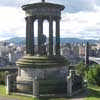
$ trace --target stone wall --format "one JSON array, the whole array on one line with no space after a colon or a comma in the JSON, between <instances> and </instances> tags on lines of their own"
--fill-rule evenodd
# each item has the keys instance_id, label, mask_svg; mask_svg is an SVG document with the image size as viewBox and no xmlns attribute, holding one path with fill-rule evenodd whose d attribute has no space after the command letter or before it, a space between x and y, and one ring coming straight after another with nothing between
<instances>
[{"instance_id":1,"label":"stone wall","mask_svg":"<svg viewBox=\"0 0 100 100\"><path fill-rule=\"evenodd\" d=\"M51 76L55 75L53 76L60 78L64 78L64 75L66 74L64 74L66 70L66 67L59 67L55 68L51 68L45 69L41 69L27 68L19 68L18 71L17 81L26 81L24 80L29 81L31 81L35 78L33 77L38 77L40 79L44 79L51 75Z\"/></svg>"}]
</instances>

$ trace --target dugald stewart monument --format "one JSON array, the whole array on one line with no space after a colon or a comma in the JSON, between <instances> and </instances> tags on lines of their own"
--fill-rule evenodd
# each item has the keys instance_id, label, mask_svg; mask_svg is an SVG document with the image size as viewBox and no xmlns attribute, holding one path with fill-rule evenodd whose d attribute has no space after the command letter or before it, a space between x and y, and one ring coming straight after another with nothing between
<instances>
[{"instance_id":1,"label":"dugald stewart monument","mask_svg":"<svg viewBox=\"0 0 100 100\"><path fill-rule=\"evenodd\" d=\"M54 82L54 83L56 87L57 84L59 88L57 91L55 88L54 92L59 91L57 92L61 92L61 87L63 86L59 86L59 82L63 82L64 78L64 73L61 72L65 70L65 67L67 63L67 62L64 57L63 58L60 54L60 28L61 12L65 7L62 5L45 2L45 0L42 0L42 2L38 3L23 5L22 8L25 12L26 16L25 21L26 19L26 56L25 56L21 59L16 62L17 66L19 67L18 71L17 82L22 82L29 83L36 78L39 80L45 80L44 85L46 81L51 80L53 80L50 82ZM43 22L44 20L48 20L49 24L49 52L47 56L47 53L45 45L46 39L45 37L44 39L43 28ZM35 54L34 49L34 21L37 20L38 20L38 55ZM53 21L57 22L56 23L56 38L55 51L55 55L53 52L53 46L54 48L53 39ZM18 85L17 88L21 90L28 90L26 89L30 87L21 86L23 85ZM50 92L51 94L50 90L47 90L48 94ZM43 91L41 90L41 88L39 92ZM41 81L39 84L41 85ZM51 86L51 89L53 92L52 88ZM55 83L57 83L56 85ZM64 82L63 84L65 84ZM53 81L54 80L56 81ZM63 87L64 89L64 86Z\"/></svg>"},{"instance_id":2,"label":"dugald stewart monument","mask_svg":"<svg viewBox=\"0 0 100 100\"><path fill-rule=\"evenodd\" d=\"M25 12L26 16L25 21L26 19L26 55L17 61L16 64L18 68L18 73L14 75L8 75L7 78L7 86L6 91L7 89L7 94L10 94L11 92L24 93L25 95L27 94L37 98L43 96L53 96L57 95L60 96L65 94L65 96L70 96L74 95L80 91L81 90L83 90L85 85L83 84L83 80L82 75L77 74L73 67L71 70L71 64L69 67L69 63L60 53L60 28L61 12L65 7L62 5L51 3L45 2L45 0L43 0L41 1L43 2L24 5L23 4L22 8ZM35 44L34 29L35 23L34 25L35 20L38 20L38 43L37 54L35 51ZM48 20L49 26L49 33L48 46L46 44L47 40L46 37L43 32L43 24L44 20ZM56 23L56 38L54 43L54 37L53 21L57 22ZM48 51L47 48L48 47L49 47Z\"/></svg>"}]
</instances>

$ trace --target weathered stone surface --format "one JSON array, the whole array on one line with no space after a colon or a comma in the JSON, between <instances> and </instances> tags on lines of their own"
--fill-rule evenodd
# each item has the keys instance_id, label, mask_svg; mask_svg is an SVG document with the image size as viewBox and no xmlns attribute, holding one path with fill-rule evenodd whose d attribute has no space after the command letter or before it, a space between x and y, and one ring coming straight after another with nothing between
<instances>
[{"instance_id":1,"label":"weathered stone surface","mask_svg":"<svg viewBox=\"0 0 100 100\"><path fill-rule=\"evenodd\" d=\"M30 68L31 67L36 69L37 68L51 68L60 67L68 65L68 62L64 57L60 56L30 56L28 55L26 56L21 59L20 59L16 62L17 66L25 68L26 66L26 68L29 67Z\"/></svg>"},{"instance_id":2,"label":"weathered stone surface","mask_svg":"<svg viewBox=\"0 0 100 100\"><path fill-rule=\"evenodd\" d=\"M53 54L53 18L51 16L49 19L49 55L52 56Z\"/></svg>"},{"instance_id":3,"label":"weathered stone surface","mask_svg":"<svg viewBox=\"0 0 100 100\"><path fill-rule=\"evenodd\" d=\"M60 53L60 19L58 17L56 20L56 55L58 55L59 57Z\"/></svg>"},{"instance_id":4,"label":"weathered stone surface","mask_svg":"<svg viewBox=\"0 0 100 100\"><path fill-rule=\"evenodd\" d=\"M29 84L31 85L27 85L19 84L17 85L17 89L21 91L28 92L33 92L31 91L30 91L32 88L32 82L34 85L33 89L34 88L35 88L35 83L33 83L33 81L35 78L36 76L39 80L50 79L56 79L54 80L58 79L62 79L61 80L65 79L65 73L64 72L66 71L66 67L62 66L62 67L48 68L44 69L40 69L36 68L38 69L30 68L22 68L21 66L20 70L22 70L18 72L20 72L19 75L18 77L17 75L17 79L16 79L18 83L22 83ZM35 93L34 90L33 91ZM35 94L33 95L35 96Z\"/></svg>"},{"instance_id":5,"label":"weathered stone surface","mask_svg":"<svg viewBox=\"0 0 100 100\"><path fill-rule=\"evenodd\" d=\"M36 76L33 81L33 96L35 97L39 97L39 82Z\"/></svg>"},{"instance_id":6,"label":"weathered stone surface","mask_svg":"<svg viewBox=\"0 0 100 100\"><path fill-rule=\"evenodd\" d=\"M59 5L59 4L53 4L53 3L34 3L34 4L27 4L27 5L24 5L22 6L22 9L26 11L26 10L32 9L33 10L34 9L34 11L39 11L40 9L39 8L41 8L42 9L41 11L56 11L58 9L59 11L64 10L65 7L63 5ZM50 9L47 9L48 10L44 9L44 8L50 8ZM42 8L43 8L43 9ZM43 9L44 9L44 10ZM50 10L51 9L51 10Z\"/></svg>"},{"instance_id":7,"label":"weathered stone surface","mask_svg":"<svg viewBox=\"0 0 100 100\"><path fill-rule=\"evenodd\" d=\"M31 81L36 77L40 78L38 79L43 79L48 78L49 75L53 76L54 74L55 77L64 78L64 74L65 68L63 65L60 69L59 67L53 68L40 69L36 68L38 69L30 68L21 68L20 75L21 76L17 76L17 81Z\"/></svg>"}]
</instances>

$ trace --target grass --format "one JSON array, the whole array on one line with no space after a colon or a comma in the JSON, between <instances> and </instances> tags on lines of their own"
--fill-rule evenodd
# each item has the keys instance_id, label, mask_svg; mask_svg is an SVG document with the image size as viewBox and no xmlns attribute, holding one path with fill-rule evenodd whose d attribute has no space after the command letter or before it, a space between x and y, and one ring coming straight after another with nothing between
<instances>
[{"instance_id":1,"label":"grass","mask_svg":"<svg viewBox=\"0 0 100 100\"><path fill-rule=\"evenodd\" d=\"M23 96L19 96L15 94L7 95L6 94L6 89L4 85L0 85L0 96L7 97L8 98L12 98L20 100L38 100L34 98L33 97Z\"/></svg>"},{"instance_id":2,"label":"grass","mask_svg":"<svg viewBox=\"0 0 100 100\"><path fill-rule=\"evenodd\" d=\"M84 100L100 100L100 87L91 85L89 85L88 89L88 93L87 97L84 98ZM5 86L1 85L0 86L0 96L7 97L8 98L12 98L20 100L37 100L37 99L32 98L34 97L23 96L15 95L17 94L6 95L6 91ZM54 97L41 97L39 100L69 100L69 98L67 97L58 97L60 98Z\"/></svg>"},{"instance_id":3,"label":"grass","mask_svg":"<svg viewBox=\"0 0 100 100\"><path fill-rule=\"evenodd\" d=\"M84 99L87 100L100 100L100 87L91 85L89 85L88 90L88 96Z\"/></svg>"},{"instance_id":4,"label":"grass","mask_svg":"<svg viewBox=\"0 0 100 100\"><path fill-rule=\"evenodd\" d=\"M39 99L42 100L69 100L68 97L58 97L60 98L54 97L43 97Z\"/></svg>"},{"instance_id":5,"label":"grass","mask_svg":"<svg viewBox=\"0 0 100 100\"><path fill-rule=\"evenodd\" d=\"M6 89L4 85L0 85L0 96L7 97L8 98L12 98L20 100L37 100L39 99L34 99L33 97L23 96L15 95L17 94L6 95ZM39 100L68 100L68 98L66 97L62 97L64 98L60 97L59 98L57 97L40 97L40 99Z\"/></svg>"}]
</instances>

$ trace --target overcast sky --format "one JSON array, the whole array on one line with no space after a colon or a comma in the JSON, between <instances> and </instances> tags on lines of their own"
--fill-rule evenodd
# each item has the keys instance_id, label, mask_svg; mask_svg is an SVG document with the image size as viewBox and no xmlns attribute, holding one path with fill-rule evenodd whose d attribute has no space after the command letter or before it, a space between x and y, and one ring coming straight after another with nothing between
<instances>
[{"instance_id":1,"label":"overcast sky","mask_svg":"<svg viewBox=\"0 0 100 100\"><path fill-rule=\"evenodd\" d=\"M81 38L88 39L100 39L100 0L46 0L46 1L54 3L62 4L65 5L66 9L62 12L61 29L61 37ZM41 2L41 0L0 0L0 40L2 40L14 37L25 37L25 22L24 17L25 19L25 13L22 11L21 6L24 4L32 3ZM45 29L44 32L45 34L48 33L48 24L46 21L44 25ZM35 22L35 36L37 33L37 22Z\"/></svg>"}]
</instances>

